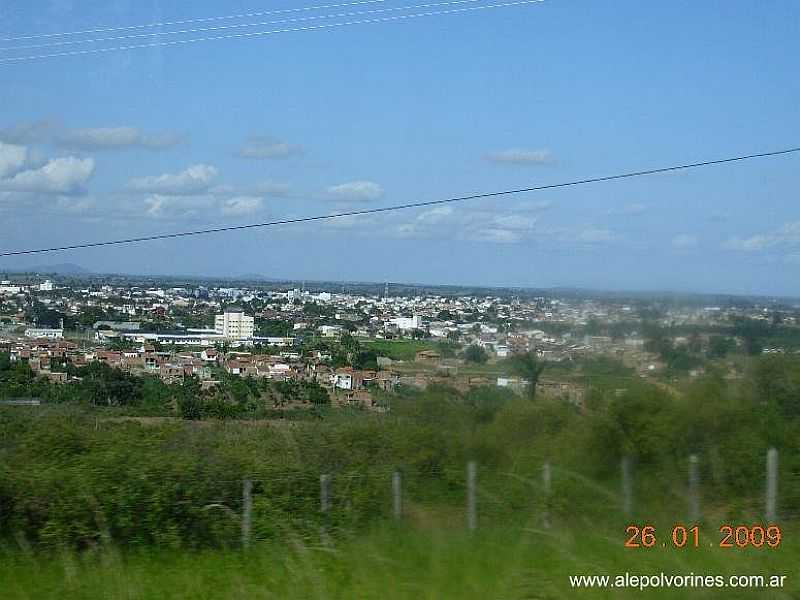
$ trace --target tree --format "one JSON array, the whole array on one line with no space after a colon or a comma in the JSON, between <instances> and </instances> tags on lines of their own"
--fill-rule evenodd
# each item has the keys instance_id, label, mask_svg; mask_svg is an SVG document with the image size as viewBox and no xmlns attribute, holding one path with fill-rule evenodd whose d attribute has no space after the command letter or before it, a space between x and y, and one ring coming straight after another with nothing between
<instances>
[{"instance_id":1,"label":"tree","mask_svg":"<svg viewBox=\"0 0 800 600\"><path fill-rule=\"evenodd\" d=\"M412 332L412 339L417 340L428 338L430 337L430 335L426 330L422 329L414 329Z\"/></svg>"},{"instance_id":2,"label":"tree","mask_svg":"<svg viewBox=\"0 0 800 600\"><path fill-rule=\"evenodd\" d=\"M327 405L330 404L330 398L327 390L315 382L310 382L306 384L306 391L307 397L310 403L315 406Z\"/></svg>"},{"instance_id":3,"label":"tree","mask_svg":"<svg viewBox=\"0 0 800 600\"><path fill-rule=\"evenodd\" d=\"M177 407L179 413L183 419L197 420L202 419L204 415L203 404L201 392L201 385L198 378L193 376L184 379L183 385L180 386L177 401Z\"/></svg>"},{"instance_id":4,"label":"tree","mask_svg":"<svg viewBox=\"0 0 800 600\"><path fill-rule=\"evenodd\" d=\"M544 365L540 362L534 353L529 352L516 356L511 359L511 366L514 373L528 382L527 389L527 397L532 400L536 398L536 388L541 374L544 369Z\"/></svg>"},{"instance_id":5,"label":"tree","mask_svg":"<svg viewBox=\"0 0 800 600\"><path fill-rule=\"evenodd\" d=\"M448 342L442 341L437 344L436 347L437 350L443 358L452 358L456 356L456 352L459 348L458 344L452 342Z\"/></svg>"},{"instance_id":6,"label":"tree","mask_svg":"<svg viewBox=\"0 0 800 600\"><path fill-rule=\"evenodd\" d=\"M480 364L486 363L488 359L488 355L485 350L481 347L476 345L471 345L465 350L464 355L465 361Z\"/></svg>"},{"instance_id":7,"label":"tree","mask_svg":"<svg viewBox=\"0 0 800 600\"><path fill-rule=\"evenodd\" d=\"M378 370L378 365L377 360L378 356L376 352L372 350L363 350L358 352L353 356L351 364L355 369L361 369Z\"/></svg>"},{"instance_id":8,"label":"tree","mask_svg":"<svg viewBox=\"0 0 800 600\"><path fill-rule=\"evenodd\" d=\"M735 340L731 339L731 338L719 335L709 337L709 341L708 354L709 358L724 358L729 353L736 349L736 345Z\"/></svg>"}]
</instances>

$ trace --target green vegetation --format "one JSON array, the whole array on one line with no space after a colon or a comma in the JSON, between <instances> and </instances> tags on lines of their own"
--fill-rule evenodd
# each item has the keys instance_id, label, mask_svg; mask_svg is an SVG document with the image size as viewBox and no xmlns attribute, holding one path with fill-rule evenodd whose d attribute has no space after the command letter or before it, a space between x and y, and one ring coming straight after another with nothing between
<instances>
[{"instance_id":1,"label":"green vegetation","mask_svg":"<svg viewBox=\"0 0 800 600\"><path fill-rule=\"evenodd\" d=\"M473 536L455 529L433 532L403 527L383 527L358 537L329 543L288 537L285 541L260 544L248 552L184 552L166 551L121 553L109 547L80 555L61 553L50 557L0 556L0 574L5 599L93 598L170 599L198 598L367 599L429 599L542 598L553 600L656 597L682 600L688 597L702 599L793 598L800 590L795 573L800 554L790 532L785 545L776 552L711 548L674 550L634 550L622 548L623 530L608 532L590 528L580 532L570 529L541 530L539 522L521 523L517 526L480 531ZM626 572L637 575L700 573L706 575L787 574L785 590L758 590L678 589L641 592L637 590L576 590L569 587L570 574L622 574Z\"/></svg>"},{"instance_id":2,"label":"green vegetation","mask_svg":"<svg viewBox=\"0 0 800 600\"><path fill-rule=\"evenodd\" d=\"M536 395L536 388L540 377L544 369L544 365L540 363L533 353L528 352L522 355L511 358L511 366L514 373L527 382L526 394L530 399L534 399Z\"/></svg>"},{"instance_id":3,"label":"green vegetation","mask_svg":"<svg viewBox=\"0 0 800 600\"><path fill-rule=\"evenodd\" d=\"M154 376L136 376L99 362L93 362L79 368L69 364L52 366L53 371L61 371L76 379L67 384L57 384L35 374L26 362L10 363L7 354L0 354L0 400L7 398L38 398L50 404L89 407L116 414L140 416L179 416L189 419L217 418L255 419L281 417L283 410L290 406L303 405L317 408L330 403L327 391L315 382L305 381L272 382L268 380L231 376L219 369L215 386L208 389L202 389L198 378L186 378L182 383L169 385Z\"/></svg>"},{"instance_id":4,"label":"green vegetation","mask_svg":"<svg viewBox=\"0 0 800 600\"><path fill-rule=\"evenodd\" d=\"M9 582L3 597L268 597L522 597L573 598L579 594L566 586L568 574L643 573L792 574L798 557L796 517L800 492L800 357L767 355L748 359L742 380L730 381L713 368L677 392L630 377L622 389L614 383L628 371L611 359L586 360L568 367L573 375L594 374L582 407L539 396L535 402L493 385L464 392L441 386L379 395L389 413L329 410L322 393L312 386L223 377L218 390L201 393L198 381L167 387L156 380L109 373L103 364L83 368L81 383L53 387L0 354L0 398L39 395L50 402L40 408L0 407L0 580ZM627 523L653 523L662 531L687 518L686 477L688 454L700 456L702 530L706 540L715 542L722 522L751 524L763 520L765 454L771 446L780 449L780 511L786 539L779 551L622 549ZM466 462L471 459L478 463L478 532L465 533ZM253 480L252 547L248 553L239 552L244 479ZM633 514L622 514L620 463L624 456L633 464ZM308 405L304 418L267 420L279 399ZM392 520L392 472L403 473L403 522ZM331 475L330 511L319 512L320 474ZM517 364L535 382L542 366L529 356ZM150 405L186 419L136 417ZM540 482L543 463L551 464L552 488L548 494ZM672 590L663 597L685 598L686 590ZM360 351L356 340L345 340L349 352ZM692 590L692 595L713 598L714 592ZM585 592L586 598L620 596ZM553 528L541 527L546 512Z\"/></svg>"},{"instance_id":5,"label":"green vegetation","mask_svg":"<svg viewBox=\"0 0 800 600\"><path fill-rule=\"evenodd\" d=\"M464 359L468 362L472 363L483 364L488 361L488 355L485 349L479 346L475 345L470 345L465 349L464 354Z\"/></svg>"},{"instance_id":6,"label":"green vegetation","mask_svg":"<svg viewBox=\"0 0 800 600\"><path fill-rule=\"evenodd\" d=\"M633 379L624 390L590 388L583 411L557 399L533 402L492 386L463 393L435 385L422 392L407 390L383 398L392 410L385 414L313 410L292 425L254 426L214 419L193 425L184 421L110 419L123 413L119 397L155 394L121 377L112 383L87 376L77 390L93 397L37 409L7 408L0 411L0 532L14 532L36 546L91 546L108 534L119 545L200 547L236 544L236 525L203 507L220 503L238 514L242 479L253 477L257 482L255 530L259 539L281 539L286 529L309 533L320 525L317 490L321 472L334 476L330 530L351 533L386 519L390 510L388 478L394 469L403 471L408 497L445 521L464 510L464 463L471 458L481 464L482 519L499 525L541 510L547 501L555 518L569 519L577 513L606 524L619 517L607 502L595 503L598 492L615 499L620 458L628 455L637 466L637 495L642 517L668 514L685 505L684 488L687 455L695 452L703 457L704 510L717 517L755 519L763 505L764 456L770 445L782 449L782 498L787 508L800 503L800 480L791 475L800 467L800 363L797 358L765 357L754 362L744 381L731 384L714 372L687 386L682 396ZM327 398L313 387L232 378L223 385L224 395L202 396L194 382L180 388L179 411L190 420L252 416L281 397L301 399L311 407L324 405ZM545 499L535 476L546 459L554 464L554 498ZM117 398L118 410L109 412L106 398ZM147 520L134 517L144 510Z\"/></svg>"},{"instance_id":7,"label":"green vegetation","mask_svg":"<svg viewBox=\"0 0 800 600\"><path fill-rule=\"evenodd\" d=\"M370 340L364 342L364 346L375 352L380 356L385 356L394 360L414 361L417 352L425 350L436 350L437 346L434 342L419 340Z\"/></svg>"}]
</instances>

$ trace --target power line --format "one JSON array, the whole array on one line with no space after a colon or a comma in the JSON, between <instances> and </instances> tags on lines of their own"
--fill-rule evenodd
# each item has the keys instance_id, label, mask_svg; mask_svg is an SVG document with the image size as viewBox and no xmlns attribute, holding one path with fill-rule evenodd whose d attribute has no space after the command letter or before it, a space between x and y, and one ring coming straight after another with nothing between
<instances>
[{"instance_id":1,"label":"power line","mask_svg":"<svg viewBox=\"0 0 800 600\"><path fill-rule=\"evenodd\" d=\"M154 42L130 45L67 51L17 57L0 58L0 64L7 64L27 62L44 59L94 54L150 48L192 44L204 42L243 38L260 37L279 34L303 32L361 25L375 24L470 12L527 5L540 3L545 0L517 0L517 1L436 11L367 19L360 19L343 22L254 32L229 34L186 39Z\"/></svg>"},{"instance_id":2,"label":"power line","mask_svg":"<svg viewBox=\"0 0 800 600\"><path fill-rule=\"evenodd\" d=\"M159 22L154 23L112 27L98 26L97 28L77 31L33 34L22 35L6 38L0 38L0 42L9 42L26 40L89 34L98 33L105 33L117 31L126 31L149 28L155 28L206 22L252 18L256 18L264 16L322 10L387 2L387 0L358 0L360 1L333 4L254 12L199 18Z\"/></svg>"},{"instance_id":3,"label":"power line","mask_svg":"<svg viewBox=\"0 0 800 600\"><path fill-rule=\"evenodd\" d=\"M441 2L383 8L363 11L352 11L329 14L315 15L249 23L242 23L159 32L136 33L110 37L67 40L37 44L20 45L9 47L0 48L0 52L13 52L23 50L68 46L69 45L94 44L131 39L186 35L194 33L202 33L225 30L247 28L281 24L304 22L317 20L347 18L375 14L466 4L473 4L487 0L450 0Z\"/></svg>"},{"instance_id":4,"label":"power line","mask_svg":"<svg viewBox=\"0 0 800 600\"><path fill-rule=\"evenodd\" d=\"M727 163L777 156L800 152L800 146L786 149L670 166L577 180L566 182L491 192L481 193L444 199L412 203L314 216L293 218L259 223L162 234L107 241L84 243L50 248L8 251L0 253L0 257L28 255L115 245L129 244L226 232L293 224L380 213L469 201L474 200L576 186L658 174Z\"/></svg>"}]
</instances>

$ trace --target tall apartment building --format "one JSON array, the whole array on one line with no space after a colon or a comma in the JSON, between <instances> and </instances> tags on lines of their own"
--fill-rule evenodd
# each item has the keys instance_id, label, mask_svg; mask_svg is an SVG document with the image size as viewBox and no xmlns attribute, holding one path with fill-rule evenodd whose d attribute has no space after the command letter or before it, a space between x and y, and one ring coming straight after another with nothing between
<instances>
[{"instance_id":1,"label":"tall apartment building","mask_svg":"<svg viewBox=\"0 0 800 600\"><path fill-rule=\"evenodd\" d=\"M215 317L215 329L216 333L223 336L228 339L237 340L252 338L254 334L254 318L245 314L241 308L234 307L230 307L225 309L224 313Z\"/></svg>"}]
</instances>

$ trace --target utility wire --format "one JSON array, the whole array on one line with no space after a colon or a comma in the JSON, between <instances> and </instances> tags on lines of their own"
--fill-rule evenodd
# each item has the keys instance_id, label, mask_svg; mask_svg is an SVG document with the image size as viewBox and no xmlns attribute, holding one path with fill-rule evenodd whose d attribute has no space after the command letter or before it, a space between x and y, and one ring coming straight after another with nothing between
<instances>
[{"instance_id":1,"label":"utility wire","mask_svg":"<svg viewBox=\"0 0 800 600\"><path fill-rule=\"evenodd\" d=\"M261 17L273 15L339 8L380 3L386 2L386 0L361 0L352 2L272 10L199 18L159 22L154 23L111 27L99 26L95 28L77 31L31 34L5 38L0 38L0 42L8 42L47 38L71 36L134 30L141 29L166 27L187 24Z\"/></svg>"},{"instance_id":2,"label":"utility wire","mask_svg":"<svg viewBox=\"0 0 800 600\"><path fill-rule=\"evenodd\" d=\"M349 18L373 14L404 11L456 5L473 4L487 0L447 0L449 1L394 7L390 7L368 10L343 12L330 14L314 15L267 21L241 23L158 32L137 33L107 37L57 41L37 44L20 45L0 48L0 52L9 52L74 45L103 43L131 39L175 36L226 30L268 26L282 24L305 22L317 20Z\"/></svg>"},{"instance_id":3,"label":"utility wire","mask_svg":"<svg viewBox=\"0 0 800 600\"><path fill-rule=\"evenodd\" d=\"M790 154L800 152L800 146L780 150L670 166L577 180L566 182L491 192L427 201L305 217L292 218L259 223L153 235L108 241L84 243L49 248L7 251L0 253L0 257L37 254L106 246L129 244L226 232L318 221L346 217L358 216L462 202L472 200L511 195L611 181L677 171L708 166Z\"/></svg>"},{"instance_id":4,"label":"utility wire","mask_svg":"<svg viewBox=\"0 0 800 600\"><path fill-rule=\"evenodd\" d=\"M540 3L545 0L518 0L518 1L418 13L385 17L353 20L335 23L286 28L264 31L209 36L179 40L159 41L147 43L99 48L66 51L17 57L8 57L0 58L0 65L7 64L29 62L43 59L94 54L150 48L193 44L203 42L267 36L272 35L330 29L360 25L376 24L454 14L527 5Z\"/></svg>"}]
</instances>

